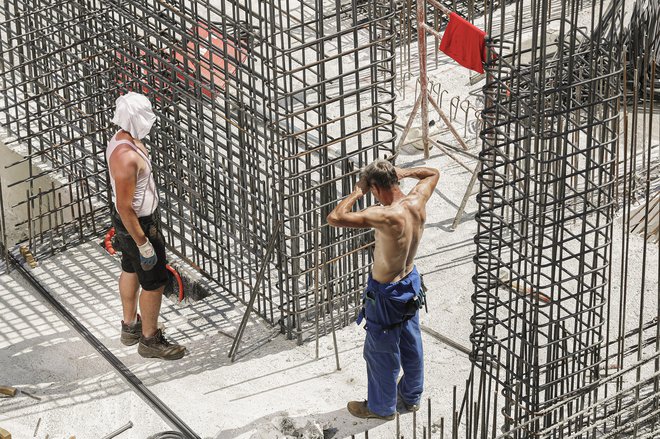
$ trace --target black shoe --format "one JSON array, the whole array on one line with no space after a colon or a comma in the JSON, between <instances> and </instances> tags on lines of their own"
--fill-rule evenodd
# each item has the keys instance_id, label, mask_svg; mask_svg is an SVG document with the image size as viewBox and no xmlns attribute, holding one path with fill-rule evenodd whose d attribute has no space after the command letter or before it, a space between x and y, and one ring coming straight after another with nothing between
<instances>
[{"instance_id":1,"label":"black shoe","mask_svg":"<svg viewBox=\"0 0 660 439\"><path fill-rule=\"evenodd\" d=\"M120 339L121 343L127 346L131 346L139 342L142 334L142 324L141 319L138 313L136 322L132 324L126 324L122 319L121 326L121 334Z\"/></svg>"},{"instance_id":2,"label":"black shoe","mask_svg":"<svg viewBox=\"0 0 660 439\"><path fill-rule=\"evenodd\" d=\"M163 335L161 329L158 329L154 335L150 337L146 337L142 336L139 341L138 352L142 357L149 358L158 358L168 360L174 360L182 358L185 354L186 350L184 346L169 342Z\"/></svg>"}]
</instances>

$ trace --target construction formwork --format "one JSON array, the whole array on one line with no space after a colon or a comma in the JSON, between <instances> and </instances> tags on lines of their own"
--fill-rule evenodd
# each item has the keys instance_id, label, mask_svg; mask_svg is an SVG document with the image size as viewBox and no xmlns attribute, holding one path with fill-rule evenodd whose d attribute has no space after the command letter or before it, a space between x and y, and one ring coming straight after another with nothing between
<instances>
[{"instance_id":1,"label":"construction formwork","mask_svg":"<svg viewBox=\"0 0 660 439\"><path fill-rule=\"evenodd\" d=\"M109 226L109 189L104 154L106 143L118 128L110 123L116 97L130 90L149 96L159 120L145 142L151 152L160 198L160 213L169 251L246 303L262 267L266 266L254 308L268 322L281 325L290 337L301 340L330 327L323 324L327 312L334 309L339 324L347 324L358 301L357 286L364 283L371 262L369 233L328 228L324 218L340 197L350 192L360 168L375 158L392 154L394 136L394 92L393 5L388 1L373 2L360 10L342 2L144 1L65 1L16 0L4 2L0 21L3 100L0 117L8 146L24 157L12 166L25 168L25 177L9 183L26 191L26 198L13 208L26 210L24 220L17 223L25 238L21 243L39 259L65 247L104 234ZM45 175L53 181L48 188L33 183ZM268 243L274 242L274 259L266 257Z\"/></svg>"}]
</instances>

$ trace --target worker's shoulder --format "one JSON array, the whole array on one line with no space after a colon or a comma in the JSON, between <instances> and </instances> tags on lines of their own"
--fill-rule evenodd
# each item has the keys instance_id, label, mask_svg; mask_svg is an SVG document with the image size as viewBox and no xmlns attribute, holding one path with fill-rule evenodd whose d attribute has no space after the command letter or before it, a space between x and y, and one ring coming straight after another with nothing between
<instances>
[{"instance_id":1,"label":"worker's shoulder","mask_svg":"<svg viewBox=\"0 0 660 439\"><path fill-rule=\"evenodd\" d=\"M386 218L392 214L390 206L385 206L378 204L367 207L363 212L372 217L381 217Z\"/></svg>"},{"instance_id":2,"label":"worker's shoulder","mask_svg":"<svg viewBox=\"0 0 660 439\"><path fill-rule=\"evenodd\" d=\"M373 205L361 211L370 221L374 226L381 225L387 225L395 221L396 221L396 217L401 215L397 211L390 206L377 205Z\"/></svg>"},{"instance_id":3,"label":"worker's shoulder","mask_svg":"<svg viewBox=\"0 0 660 439\"><path fill-rule=\"evenodd\" d=\"M116 165L121 166L125 166L133 164L139 166L141 162L141 157L134 148L127 144L119 144L116 148L112 153L109 160L111 166Z\"/></svg>"},{"instance_id":4,"label":"worker's shoulder","mask_svg":"<svg viewBox=\"0 0 660 439\"><path fill-rule=\"evenodd\" d=\"M400 203L396 203L396 204L388 206L379 206L379 211L382 216L382 222L388 226L395 229L400 229L404 228L409 221L410 216L408 212L408 208L404 205Z\"/></svg>"},{"instance_id":5,"label":"worker's shoulder","mask_svg":"<svg viewBox=\"0 0 660 439\"><path fill-rule=\"evenodd\" d=\"M427 199L420 195L420 192L412 191L404 197L399 204L407 211L416 214L423 210L426 205Z\"/></svg>"}]
</instances>

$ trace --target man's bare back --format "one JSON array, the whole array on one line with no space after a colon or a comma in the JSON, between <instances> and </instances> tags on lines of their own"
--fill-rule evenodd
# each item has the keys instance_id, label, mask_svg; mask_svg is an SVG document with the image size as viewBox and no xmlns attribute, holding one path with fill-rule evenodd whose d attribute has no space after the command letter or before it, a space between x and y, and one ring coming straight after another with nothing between
<instances>
[{"instance_id":1,"label":"man's bare back","mask_svg":"<svg viewBox=\"0 0 660 439\"><path fill-rule=\"evenodd\" d=\"M401 192L397 183L388 188L379 187L375 184L370 185L365 177L361 178L350 195L340 202L328 217L329 224L341 227L373 227L375 231L375 239L374 262L372 276L376 281L383 283L395 282L403 278L413 269L415 256L423 233L426 216L426 204L438 182L440 172L431 168L414 168L404 169L394 168L399 181L404 178L410 177L420 179L419 183L406 195ZM369 190L382 205L370 207L360 212L352 212L352 207L357 200L366 194Z\"/></svg>"},{"instance_id":2,"label":"man's bare back","mask_svg":"<svg viewBox=\"0 0 660 439\"><path fill-rule=\"evenodd\" d=\"M413 268L414 260L423 231L426 217L425 203L420 202L419 197L412 194L389 206L383 207L389 211L384 214L393 217L392 226L375 229L374 262L372 272L372 277L379 282L384 283L395 282L406 276Z\"/></svg>"}]
</instances>

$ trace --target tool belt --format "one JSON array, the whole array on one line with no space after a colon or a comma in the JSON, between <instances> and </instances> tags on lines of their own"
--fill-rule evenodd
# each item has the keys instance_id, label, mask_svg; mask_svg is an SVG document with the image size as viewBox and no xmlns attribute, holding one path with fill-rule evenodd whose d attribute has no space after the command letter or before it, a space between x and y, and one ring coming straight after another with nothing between
<instances>
[{"instance_id":1,"label":"tool belt","mask_svg":"<svg viewBox=\"0 0 660 439\"><path fill-rule=\"evenodd\" d=\"M399 327L409 320L413 318L423 306L428 314L427 300L426 293L428 289L424 283L422 276L420 274L421 282L421 291L417 293L414 297L405 303L401 320L388 325L384 325L366 318L366 305L367 301L371 301L375 305L376 301L375 292L370 290L365 291L362 301L362 305L356 322L358 325L364 320L366 321L365 330L369 327L376 330L385 332Z\"/></svg>"},{"instance_id":2,"label":"tool belt","mask_svg":"<svg viewBox=\"0 0 660 439\"><path fill-rule=\"evenodd\" d=\"M112 223L115 228L115 235L113 238L113 246L116 251L122 251L121 239L132 239L113 203L111 203L110 210ZM158 207L152 214L142 217L138 217L138 221L143 231L147 237L155 237L158 235L160 228L160 213Z\"/></svg>"}]
</instances>

